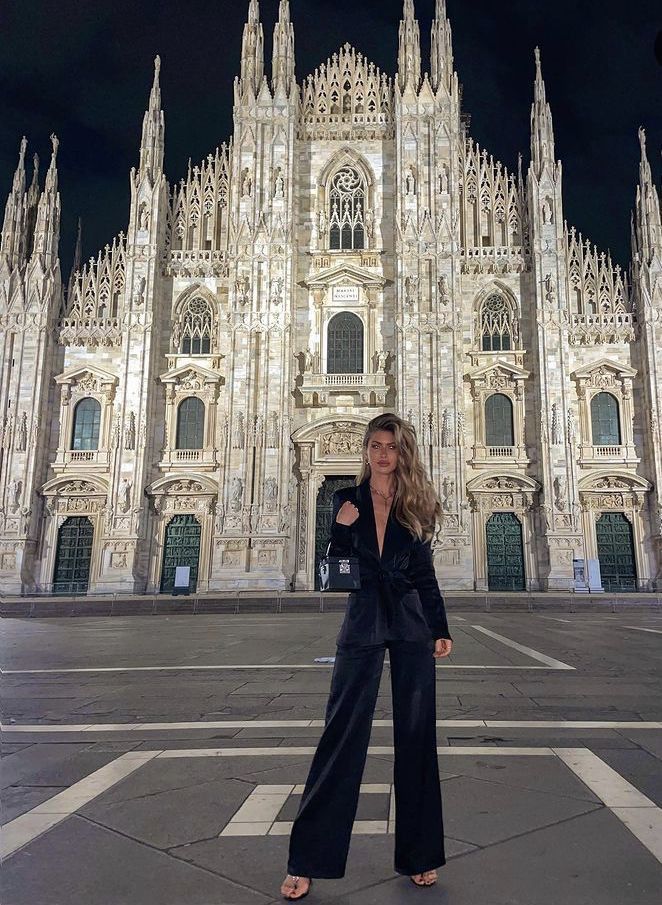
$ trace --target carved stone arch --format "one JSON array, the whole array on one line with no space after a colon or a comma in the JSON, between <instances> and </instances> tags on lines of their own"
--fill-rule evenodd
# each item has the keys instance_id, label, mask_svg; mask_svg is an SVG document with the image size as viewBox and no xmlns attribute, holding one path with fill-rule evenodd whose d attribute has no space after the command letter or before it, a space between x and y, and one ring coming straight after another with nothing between
<instances>
[{"instance_id":1,"label":"carved stone arch","mask_svg":"<svg viewBox=\"0 0 662 905\"><path fill-rule=\"evenodd\" d=\"M483 351L517 351L521 345L520 332L521 308L519 299L506 284L499 280L493 280L479 291L474 301L473 312L473 349ZM485 349L483 339L485 323L485 304L492 298L500 295L504 300L507 311L506 316L510 325L510 349Z\"/></svg>"},{"instance_id":2,"label":"carved stone arch","mask_svg":"<svg viewBox=\"0 0 662 905\"><path fill-rule=\"evenodd\" d=\"M375 178L372 168L364 156L349 146L345 146L332 155L320 172L318 183L318 189L323 193L322 197L325 197L330 179L342 167L348 165L358 170L363 178L368 189L372 190L375 184Z\"/></svg>"},{"instance_id":3,"label":"carved stone arch","mask_svg":"<svg viewBox=\"0 0 662 905\"><path fill-rule=\"evenodd\" d=\"M218 297L203 285L196 283L189 287L174 301L173 306L171 340L171 352L175 354L192 354L183 350L188 334L193 334L189 339L190 346L199 333L201 337L208 337L209 343L208 351L205 343L200 344L200 350L193 354L215 354L218 350L218 330L220 318L220 305ZM197 299L201 299L209 308L209 324L201 304L199 312L191 311L191 307Z\"/></svg>"}]
</instances>

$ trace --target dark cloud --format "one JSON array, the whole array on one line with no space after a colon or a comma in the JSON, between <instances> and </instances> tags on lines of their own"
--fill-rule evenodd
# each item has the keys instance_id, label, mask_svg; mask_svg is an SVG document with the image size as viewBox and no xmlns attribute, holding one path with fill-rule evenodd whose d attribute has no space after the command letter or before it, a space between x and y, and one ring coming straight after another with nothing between
<instances>
[{"instance_id":1,"label":"dark cloud","mask_svg":"<svg viewBox=\"0 0 662 905\"><path fill-rule=\"evenodd\" d=\"M166 120L166 171L172 183L185 175L188 158L199 160L232 134L233 79L238 71L242 29L249 0L114 0L113 4L94 0L7 0L0 11L3 52L0 61L0 199L9 189L22 134L42 157L42 172L50 153L49 133L55 130L61 139L59 166L63 206L62 257L66 267L71 259L77 216L84 220L84 253L92 255L126 225L128 210L128 172L137 161L142 118L152 78L152 62L156 52L162 56L162 90ZM536 0L510 0L505 5L486 0L448 0L457 66L474 137L497 158L515 169L519 151L528 159L534 47L540 44L548 93L553 111L558 153L563 162L566 218L623 264L629 259L629 218L638 172L638 126L646 125L653 170L659 175L662 138L662 69L655 57L662 19L658 0L557 0L552 4ZM290 0L297 44L297 72L300 81L342 44L349 41L388 73L395 73L401 0ZM416 0L426 61L434 0ZM279 0L262 0L261 6L268 56Z\"/></svg>"}]
</instances>

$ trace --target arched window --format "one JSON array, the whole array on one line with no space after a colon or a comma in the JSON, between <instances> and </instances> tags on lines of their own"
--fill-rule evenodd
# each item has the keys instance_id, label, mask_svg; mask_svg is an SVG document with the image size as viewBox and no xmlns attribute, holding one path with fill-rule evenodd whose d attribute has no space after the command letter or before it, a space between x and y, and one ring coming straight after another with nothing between
<instances>
[{"instance_id":1,"label":"arched window","mask_svg":"<svg viewBox=\"0 0 662 905\"><path fill-rule=\"evenodd\" d=\"M365 248L365 224L366 194L364 182L358 171L349 166L344 166L332 177L329 197L329 214L330 246L331 250L352 250Z\"/></svg>"},{"instance_id":2,"label":"arched window","mask_svg":"<svg viewBox=\"0 0 662 905\"><path fill-rule=\"evenodd\" d=\"M74 423L72 441L72 450L98 450L99 444L101 413L101 404L95 399L88 397L83 399L77 404L74 414Z\"/></svg>"},{"instance_id":3,"label":"arched window","mask_svg":"<svg viewBox=\"0 0 662 905\"><path fill-rule=\"evenodd\" d=\"M177 416L177 425L176 448L180 450L198 450L203 448L204 442L205 406L201 399L194 397L186 397L179 406Z\"/></svg>"},{"instance_id":4,"label":"arched window","mask_svg":"<svg viewBox=\"0 0 662 905\"><path fill-rule=\"evenodd\" d=\"M498 293L493 293L484 300L481 306L479 319L481 338L481 346L483 351L508 351L516 346L516 325L512 307L504 296Z\"/></svg>"},{"instance_id":5,"label":"arched window","mask_svg":"<svg viewBox=\"0 0 662 905\"><path fill-rule=\"evenodd\" d=\"M357 315L349 312L343 312L334 316L329 323L328 330L328 340L327 373L344 374L363 373L363 323Z\"/></svg>"},{"instance_id":6,"label":"arched window","mask_svg":"<svg viewBox=\"0 0 662 905\"><path fill-rule=\"evenodd\" d=\"M485 406L485 430L487 447L514 447L514 432L513 407L511 399L503 394L493 394L486 399Z\"/></svg>"},{"instance_id":7,"label":"arched window","mask_svg":"<svg viewBox=\"0 0 662 905\"><path fill-rule=\"evenodd\" d=\"M595 395L591 401L592 441L594 446L617 446L621 444L621 436L618 400L610 393L603 392Z\"/></svg>"},{"instance_id":8,"label":"arched window","mask_svg":"<svg viewBox=\"0 0 662 905\"><path fill-rule=\"evenodd\" d=\"M211 343L213 316L211 305L201 297L193 297L186 305L182 313L180 348L180 354L187 355L201 355L209 354L211 349Z\"/></svg>"}]
</instances>

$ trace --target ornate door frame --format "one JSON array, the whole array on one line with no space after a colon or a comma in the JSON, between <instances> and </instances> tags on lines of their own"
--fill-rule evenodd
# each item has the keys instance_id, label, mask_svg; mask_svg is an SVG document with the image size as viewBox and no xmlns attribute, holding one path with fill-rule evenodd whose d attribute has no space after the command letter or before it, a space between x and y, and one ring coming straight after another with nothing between
<instances>
[{"instance_id":1,"label":"ornate door frame","mask_svg":"<svg viewBox=\"0 0 662 905\"><path fill-rule=\"evenodd\" d=\"M632 529L638 590L646 590L652 587L651 563L645 553L644 543L646 536L644 521L644 512L647 494L652 490L650 483L638 475L609 472L605 471L586 476L579 482L579 491L587 558L598 558L596 523L602 512L622 512L630 523Z\"/></svg>"},{"instance_id":2,"label":"ornate door frame","mask_svg":"<svg viewBox=\"0 0 662 905\"><path fill-rule=\"evenodd\" d=\"M40 588L48 593L52 593L59 530L68 517L82 516L88 518L93 527L93 543L88 586L88 593L94 593L101 572L102 562L103 540L107 528L106 521L110 510L107 507L108 485L104 479L96 475L82 475L74 477L58 477L48 482L42 489L41 493L45 502L45 516L43 532L43 556L41 564Z\"/></svg>"},{"instance_id":3,"label":"ornate door frame","mask_svg":"<svg viewBox=\"0 0 662 905\"><path fill-rule=\"evenodd\" d=\"M472 513L474 564L475 590L488 591L488 572L486 528L488 519L495 512L512 512L517 516L522 526L522 536L524 557L525 585L526 590L538 590L540 585L535 544L535 534L532 523L532 516L536 498L540 485L529 476L490 472L477 476L467 484L467 491Z\"/></svg>"},{"instance_id":4,"label":"ornate door frame","mask_svg":"<svg viewBox=\"0 0 662 905\"><path fill-rule=\"evenodd\" d=\"M218 496L218 485L206 475L196 474L185 477L170 477L161 479L150 486L146 491L148 496L152 498L156 521L152 535L149 560L147 593L156 594L160 592L165 542L166 527L175 515L192 515L199 521L201 528L197 587L198 591L209 591L212 559L212 545L215 502Z\"/></svg>"},{"instance_id":5,"label":"ornate door frame","mask_svg":"<svg viewBox=\"0 0 662 905\"><path fill-rule=\"evenodd\" d=\"M360 416L342 416L338 418L328 417L298 429L293 435L296 454L296 468L299 480L295 548L295 589L300 590L312 590L315 586L315 517L317 494L327 476L359 475L363 438L369 418Z\"/></svg>"}]
</instances>

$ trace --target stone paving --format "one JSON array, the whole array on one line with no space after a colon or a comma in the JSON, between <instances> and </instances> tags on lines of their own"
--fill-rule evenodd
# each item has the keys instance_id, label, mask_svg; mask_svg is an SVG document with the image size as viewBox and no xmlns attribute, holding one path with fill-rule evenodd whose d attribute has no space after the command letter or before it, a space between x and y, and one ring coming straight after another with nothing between
<instances>
[{"instance_id":1,"label":"stone paving","mask_svg":"<svg viewBox=\"0 0 662 905\"><path fill-rule=\"evenodd\" d=\"M7 905L234 905L279 902L290 828L322 724L332 666L314 660L334 655L339 614L237 615L2 620L1 642L2 684L1 836L0 903ZM392 731L389 668L385 666L346 874L341 880L318 880L306 901L342 905L402 905L419 900L454 905L659 905L662 895L662 617L656 613L496 614L452 611L450 621L455 644L452 658L437 664L439 762L448 860L435 887L422 892L393 871Z\"/></svg>"}]
</instances>

